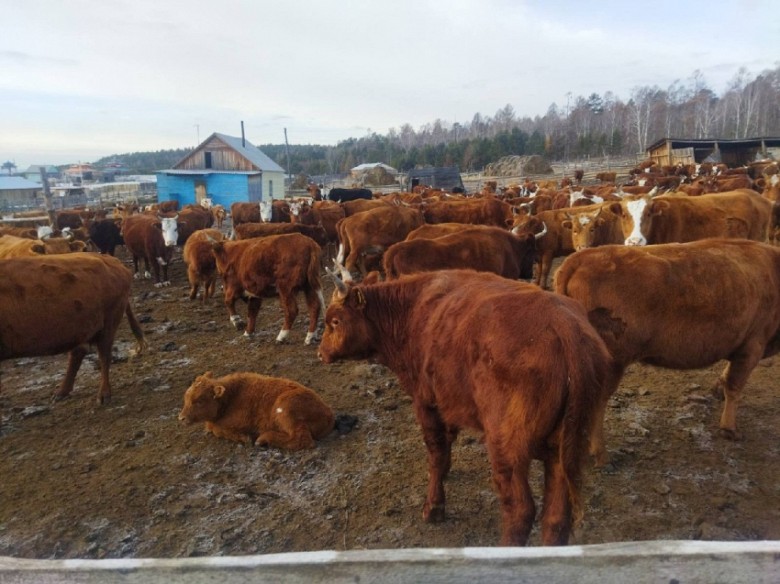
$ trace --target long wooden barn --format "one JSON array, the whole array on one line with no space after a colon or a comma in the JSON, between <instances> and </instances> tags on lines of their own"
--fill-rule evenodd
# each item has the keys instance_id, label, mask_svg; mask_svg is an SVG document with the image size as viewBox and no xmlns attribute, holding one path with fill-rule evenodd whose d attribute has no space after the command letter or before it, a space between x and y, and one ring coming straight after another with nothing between
<instances>
[{"instance_id":1,"label":"long wooden barn","mask_svg":"<svg viewBox=\"0 0 780 584\"><path fill-rule=\"evenodd\" d=\"M768 156L780 161L780 138L774 137L764 137L736 140L663 138L650 145L647 149L648 158L660 165L692 164L707 161L718 163L722 162L731 167L740 166Z\"/></svg>"},{"instance_id":2,"label":"long wooden barn","mask_svg":"<svg viewBox=\"0 0 780 584\"><path fill-rule=\"evenodd\" d=\"M222 204L228 209L233 202L247 202L262 201L284 198L285 170L243 137L235 137L215 132L172 168L157 172L157 185L158 201L176 200L181 205L196 204L208 196L214 204Z\"/></svg>"}]
</instances>

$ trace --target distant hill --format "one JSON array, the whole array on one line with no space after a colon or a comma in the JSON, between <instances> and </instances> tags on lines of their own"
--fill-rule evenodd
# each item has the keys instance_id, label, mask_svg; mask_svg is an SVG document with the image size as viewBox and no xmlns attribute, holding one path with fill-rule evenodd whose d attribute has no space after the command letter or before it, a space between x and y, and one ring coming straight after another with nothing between
<instances>
[{"instance_id":1,"label":"distant hill","mask_svg":"<svg viewBox=\"0 0 780 584\"><path fill-rule=\"evenodd\" d=\"M181 149L163 150L151 152L137 152L125 154L117 154L101 158L93 163L95 167L100 168L111 163L120 163L127 167L131 174L152 174L158 171L170 168L192 151L192 148L179 148Z\"/></svg>"}]
</instances>

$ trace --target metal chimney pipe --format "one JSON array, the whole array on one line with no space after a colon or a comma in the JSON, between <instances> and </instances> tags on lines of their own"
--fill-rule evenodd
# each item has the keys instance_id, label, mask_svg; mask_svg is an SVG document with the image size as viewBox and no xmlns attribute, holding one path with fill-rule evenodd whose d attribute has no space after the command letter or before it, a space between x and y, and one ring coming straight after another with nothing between
<instances>
[{"instance_id":1,"label":"metal chimney pipe","mask_svg":"<svg viewBox=\"0 0 780 584\"><path fill-rule=\"evenodd\" d=\"M242 143L242 147L245 147L245 138L244 127L244 123L245 122L241 121L241 133Z\"/></svg>"}]
</instances>

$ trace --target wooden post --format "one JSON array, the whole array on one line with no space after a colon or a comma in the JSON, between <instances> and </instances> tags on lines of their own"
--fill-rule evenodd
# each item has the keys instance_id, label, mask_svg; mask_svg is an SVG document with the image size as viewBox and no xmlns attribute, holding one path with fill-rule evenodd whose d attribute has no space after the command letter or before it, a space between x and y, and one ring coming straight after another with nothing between
<instances>
[{"instance_id":1,"label":"wooden post","mask_svg":"<svg viewBox=\"0 0 780 584\"><path fill-rule=\"evenodd\" d=\"M55 213L52 202L51 193L49 186L45 167L39 167L45 200L45 208L50 221L50 224L53 228L56 224Z\"/></svg>"}]
</instances>

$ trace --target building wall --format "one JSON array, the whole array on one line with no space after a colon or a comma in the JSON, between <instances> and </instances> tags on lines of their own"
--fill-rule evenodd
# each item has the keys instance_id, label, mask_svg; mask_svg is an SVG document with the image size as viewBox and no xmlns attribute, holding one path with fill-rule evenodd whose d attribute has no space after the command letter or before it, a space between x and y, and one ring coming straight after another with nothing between
<instances>
[{"instance_id":1,"label":"building wall","mask_svg":"<svg viewBox=\"0 0 780 584\"><path fill-rule=\"evenodd\" d=\"M200 170L205 169L235 171L249 171L254 170L252 163L243 156L214 136L212 139L193 152L176 166L177 169L188 170ZM206 153L210 153L211 163L209 167L206 163Z\"/></svg>"},{"instance_id":2,"label":"building wall","mask_svg":"<svg viewBox=\"0 0 780 584\"><path fill-rule=\"evenodd\" d=\"M162 173L157 174L157 183L158 201L178 200L180 206L196 203L195 187L199 183L205 183L206 192L214 204L220 204L228 208L234 202L246 202L252 200L269 200L272 192L274 200L284 198L284 173L276 172L259 175L231 174L177 175ZM259 181L259 188L253 188L250 195L250 182Z\"/></svg>"},{"instance_id":3,"label":"building wall","mask_svg":"<svg viewBox=\"0 0 780 584\"><path fill-rule=\"evenodd\" d=\"M23 209L37 206L37 196L42 193L42 189L6 189L0 191L0 210L5 211L23 210Z\"/></svg>"}]
</instances>

